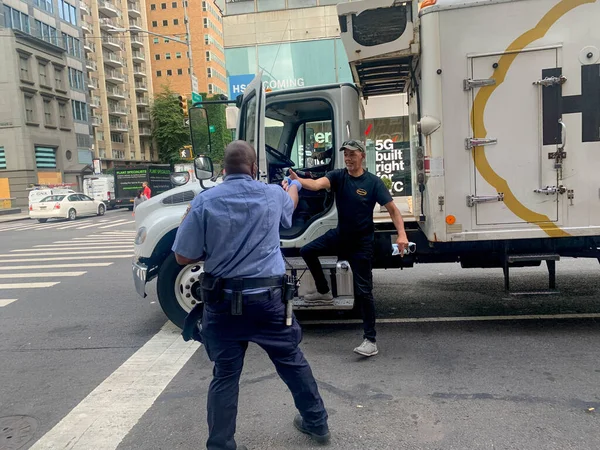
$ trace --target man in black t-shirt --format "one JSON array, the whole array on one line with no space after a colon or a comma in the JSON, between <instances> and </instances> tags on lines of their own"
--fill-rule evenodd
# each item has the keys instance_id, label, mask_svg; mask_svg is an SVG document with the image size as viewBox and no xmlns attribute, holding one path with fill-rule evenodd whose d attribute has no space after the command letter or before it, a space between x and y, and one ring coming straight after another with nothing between
<instances>
[{"instance_id":1,"label":"man in black t-shirt","mask_svg":"<svg viewBox=\"0 0 600 450\"><path fill-rule=\"evenodd\" d=\"M366 171L363 167L366 156L362 143L354 140L343 142L340 151L344 152L345 169L339 169L328 172L325 177L314 180L299 178L291 169L289 178L300 182L303 188L313 191L324 189L330 189L334 192L338 214L338 227L301 248L300 252L315 281L317 292L305 295L304 299L308 302L332 302L333 298L318 257L336 255L348 260L353 271L355 301L361 307L364 329L363 343L353 351L364 356L375 356L378 352L376 341L374 299L372 293L372 266L374 234L373 211L376 203L386 207L398 232L397 242L401 254L408 244L402 217L389 192L380 178ZM287 189L288 181L284 181L283 186Z\"/></svg>"}]
</instances>

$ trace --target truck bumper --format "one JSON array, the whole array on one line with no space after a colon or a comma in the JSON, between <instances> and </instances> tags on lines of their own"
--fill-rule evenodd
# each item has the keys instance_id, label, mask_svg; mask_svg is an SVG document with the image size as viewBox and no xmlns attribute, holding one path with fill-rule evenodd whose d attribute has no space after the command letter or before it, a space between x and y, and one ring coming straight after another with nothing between
<instances>
[{"instance_id":1,"label":"truck bumper","mask_svg":"<svg viewBox=\"0 0 600 450\"><path fill-rule=\"evenodd\" d=\"M137 292L142 298L146 298L145 288L147 277L148 267L134 259L132 262L132 266L133 278L135 286Z\"/></svg>"}]
</instances>

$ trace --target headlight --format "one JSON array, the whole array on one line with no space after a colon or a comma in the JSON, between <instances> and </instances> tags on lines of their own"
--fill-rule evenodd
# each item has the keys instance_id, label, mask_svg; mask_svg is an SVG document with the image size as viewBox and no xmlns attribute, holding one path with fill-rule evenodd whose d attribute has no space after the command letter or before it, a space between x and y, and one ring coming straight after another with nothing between
<instances>
[{"instance_id":1,"label":"headlight","mask_svg":"<svg viewBox=\"0 0 600 450\"><path fill-rule=\"evenodd\" d=\"M136 245L140 245L144 243L145 240L147 235L147 231L145 227L140 227L137 232L135 239L135 243Z\"/></svg>"}]
</instances>

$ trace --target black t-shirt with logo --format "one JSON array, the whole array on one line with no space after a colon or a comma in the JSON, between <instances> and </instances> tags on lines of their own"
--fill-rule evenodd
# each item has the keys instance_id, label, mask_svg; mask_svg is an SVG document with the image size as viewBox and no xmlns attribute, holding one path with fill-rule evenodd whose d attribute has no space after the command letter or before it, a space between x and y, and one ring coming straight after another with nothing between
<instances>
[{"instance_id":1,"label":"black t-shirt with logo","mask_svg":"<svg viewBox=\"0 0 600 450\"><path fill-rule=\"evenodd\" d=\"M394 200L381 179L375 175L365 171L360 177L354 177L349 174L347 169L338 169L329 172L325 175L330 180L331 190L335 193L338 216L338 230L342 236L351 237L365 237L374 234L373 212L376 202L382 206Z\"/></svg>"}]
</instances>

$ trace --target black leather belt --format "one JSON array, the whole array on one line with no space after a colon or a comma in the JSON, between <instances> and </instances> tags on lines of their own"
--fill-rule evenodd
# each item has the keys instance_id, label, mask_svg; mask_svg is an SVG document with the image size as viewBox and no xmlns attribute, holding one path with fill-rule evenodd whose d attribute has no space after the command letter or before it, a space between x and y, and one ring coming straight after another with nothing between
<instances>
[{"instance_id":1,"label":"black leather belt","mask_svg":"<svg viewBox=\"0 0 600 450\"><path fill-rule=\"evenodd\" d=\"M221 289L226 289L234 291L241 291L253 289L257 289L271 287L283 287L283 276L273 276L275 277L255 278L224 278L220 280L221 284ZM211 278L215 278L207 274L204 277Z\"/></svg>"}]
</instances>

